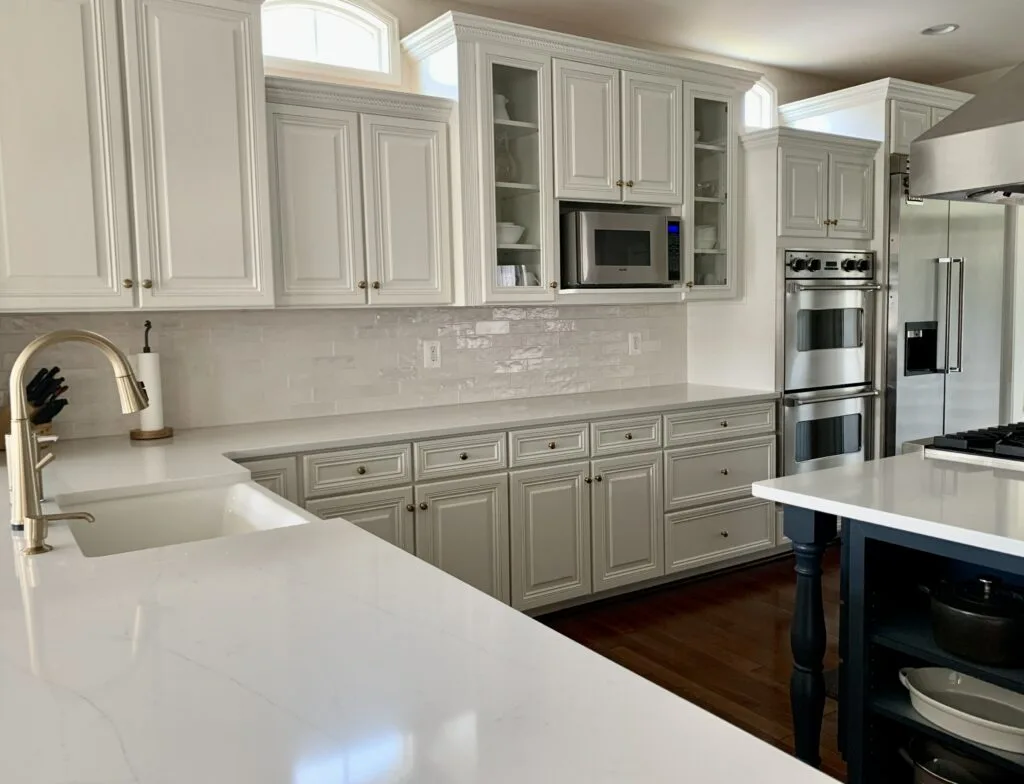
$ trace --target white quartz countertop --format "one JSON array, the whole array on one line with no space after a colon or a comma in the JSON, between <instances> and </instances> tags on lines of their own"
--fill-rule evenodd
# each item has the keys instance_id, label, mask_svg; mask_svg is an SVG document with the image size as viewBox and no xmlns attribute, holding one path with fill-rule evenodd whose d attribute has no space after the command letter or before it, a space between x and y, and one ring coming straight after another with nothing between
<instances>
[{"instance_id":1,"label":"white quartz countertop","mask_svg":"<svg viewBox=\"0 0 1024 784\"><path fill-rule=\"evenodd\" d=\"M1024 472L965 464L927 457L919 452L838 468L755 482L752 489L755 496L790 505L1012 555L1024 556Z\"/></svg>"},{"instance_id":2,"label":"white quartz countertop","mask_svg":"<svg viewBox=\"0 0 1024 784\"><path fill-rule=\"evenodd\" d=\"M832 780L782 752L563 637L531 619L346 522L332 521L87 560L77 551L65 526L52 528L53 553L30 558L20 555L17 538L0 552L0 781L21 784L372 784L380 782L702 782L728 784L745 781L823 784ZM259 431L266 430L269 452L348 441L344 428L322 420L185 434L145 452L101 440L65 446L47 472L54 485L85 494L122 484L124 491L155 482L213 481L203 470L221 471L221 482L239 478L220 466L235 449L261 450ZM407 437L399 422L422 421L423 433L461 426L454 414L432 425L409 414L383 416L381 439ZM582 417L615 412L592 403L572 410ZM535 412L501 425L537 421ZM150 467L142 457L150 452L164 455ZM355 440L374 437L358 425ZM667 405L687 405L694 396Z\"/></svg>"}]
</instances>

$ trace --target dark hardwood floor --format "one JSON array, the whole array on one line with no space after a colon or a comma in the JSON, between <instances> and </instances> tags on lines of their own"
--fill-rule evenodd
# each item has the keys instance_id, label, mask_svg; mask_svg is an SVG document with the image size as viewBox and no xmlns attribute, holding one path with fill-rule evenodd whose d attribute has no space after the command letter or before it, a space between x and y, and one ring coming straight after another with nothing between
<instances>
[{"instance_id":1,"label":"dark hardwood floor","mask_svg":"<svg viewBox=\"0 0 1024 784\"><path fill-rule=\"evenodd\" d=\"M788 688L791 665L789 631L795 587L792 557L771 563L539 617L541 622L640 675L697 704L749 732L791 753L793 740ZM829 643L825 667L835 667L837 660L839 596L839 548L831 548L826 556L824 584ZM822 741L823 771L844 781L845 768L836 746L836 703L828 699Z\"/></svg>"}]
</instances>

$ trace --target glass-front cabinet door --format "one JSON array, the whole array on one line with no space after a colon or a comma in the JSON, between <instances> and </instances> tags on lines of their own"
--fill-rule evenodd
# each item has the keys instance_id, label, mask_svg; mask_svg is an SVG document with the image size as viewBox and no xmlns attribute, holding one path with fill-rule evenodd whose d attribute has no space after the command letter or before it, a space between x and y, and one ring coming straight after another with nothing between
<instances>
[{"instance_id":1,"label":"glass-front cabinet door","mask_svg":"<svg viewBox=\"0 0 1024 784\"><path fill-rule=\"evenodd\" d=\"M735 214L737 139L735 130L737 99L733 91L693 87L686 85L685 145L687 156L684 171L686 194L686 257L684 283L688 290L688 297L694 299L730 298L736 294L736 270L735 255L736 233Z\"/></svg>"},{"instance_id":2,"label":"glass-front cabinet door","mask_svg":"<svg viewBox=\"0 0 1024 784\"><path fill-rule=\"evenodd\" d=\"M483 93L481 97L484 222L481 233L483 238L482 293L485 302L553 301L558 286L554 268L554 213L550 109L551 59L544 56L533 58L495 48L481 52Z\"/></svg>"}]
</instances>

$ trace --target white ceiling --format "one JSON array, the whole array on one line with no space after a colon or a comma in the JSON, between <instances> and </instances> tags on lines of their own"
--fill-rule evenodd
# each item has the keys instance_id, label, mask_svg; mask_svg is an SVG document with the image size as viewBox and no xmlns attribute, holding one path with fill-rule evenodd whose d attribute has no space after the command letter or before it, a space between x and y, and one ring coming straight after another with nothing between
<instances>
[{"instance_id":1,"label":"white ceiling","mask_svg":"<svg viewBox=\"0 0 1024 784\"><path fill-rule=\"evenodd\" d=\"M890 76L931 83L938 83L1024 61L1024 0L471 0L477 5L557 20L565 27L594 35L602 32L616 40L633 39L824 75L852 83ZM920 29L947 21L961 24L961 30L946 36L922 36Z\"/></svg>"}]
</instances>

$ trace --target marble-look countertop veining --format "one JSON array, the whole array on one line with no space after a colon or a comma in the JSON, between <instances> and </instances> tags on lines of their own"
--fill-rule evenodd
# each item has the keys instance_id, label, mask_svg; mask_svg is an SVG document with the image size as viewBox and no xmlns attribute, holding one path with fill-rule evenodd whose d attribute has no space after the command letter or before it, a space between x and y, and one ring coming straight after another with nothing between
<instances>
[{"instance_id":1,"label":"marble-look countertop veining","mask_svg":"<svg viewBox=\"0 0 1024 784\"><path fill-rule=\"evenodd\" d=\"M503 782L658 782L822 784L832 780L782 752L548 629L541 624L346 522L329 521L100 558L82 558L63 525L52 528L53 553L29 558L21 556L16 538L0 550L0 781L22 784L234 784L327 784ZM323 420L316 424L299 422L179 435L173 442L144 450L86 441L65 447L48 471L54 486L80 493L147 483L213 482L203 471L211 469L224 481L240 478L220 466L225 454L261 449L261 429L269 452L348 442L345 430ZM417 417L391 413L378 439L413 436L401 428ZM455 413L422 424L417 436L457 427ZM582 418L620 410L582 402L572 412ZM654 407L687 405L687 398L668 402L656 392ZM534 412L500 425L538 420ZM357 425L354 440L373 437ZM145 454L164 454L148 466ZM159 524L159 508L146 523Z\"/></svg>"},{"instance_id":2,"label":"marble-look countertop veining","mask_svg":"<svg viewBox=\"0 0 1024 784\"><path fill-rule=\"evenodd\" d=\"M755 482L752 487L753 495L787 505L809 509L1016 556L1024 556L1024 472L973 465L928 457L918 452L843 467Z\"/></svg>"}]
</instances>

